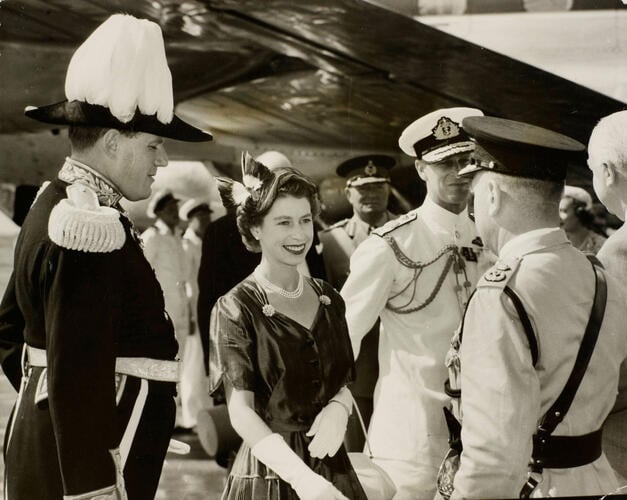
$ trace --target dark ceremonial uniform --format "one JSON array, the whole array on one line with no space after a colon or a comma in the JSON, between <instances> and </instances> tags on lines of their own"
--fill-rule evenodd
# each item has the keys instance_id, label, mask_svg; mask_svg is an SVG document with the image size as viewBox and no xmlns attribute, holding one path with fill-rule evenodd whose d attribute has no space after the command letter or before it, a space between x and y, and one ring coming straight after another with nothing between
<instances>
[{"instance_id":1,"label":"dark ceremonial uniform","mask_svg":"<svg viewBox=\"0 0 627 500\"><path fill-rule=\"evenodd\" d=\"M163 295L132 226L118 205L121 195L101 177L83 165L68 159L56 179L43 189L30 210L17 241L14 270L0 308L0 357L5 373L19 394L5 438L5 483L7 498L14 500L81 499L125 489L130 500L154 499L174 421L174 401L177 364L173 360L177 351L172 324L164 309ZM24 346L23 372L19 361Z\"/></svg>"}]
</instances>

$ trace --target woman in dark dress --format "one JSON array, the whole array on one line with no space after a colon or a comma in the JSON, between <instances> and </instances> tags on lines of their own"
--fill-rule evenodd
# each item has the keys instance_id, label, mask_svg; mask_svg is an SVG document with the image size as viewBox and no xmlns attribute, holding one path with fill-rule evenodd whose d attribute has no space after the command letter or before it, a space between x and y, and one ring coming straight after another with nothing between
<instances>
[{"instance_id":1,"label":"woman in dark dress","mask_svg":"<svg viewBox=\"0 0 627 500\"><path fill-rule=\"evenodd\" d=\"M254 272L219 300L212 312L210 334L210 369L211 391L225 390L231 424L243 440L221 499L254 500L266 499L357 500L366 498L342 444L352 403L350 392L346 387L354 375L353 355L344 316L344 304L338 293L326 282L302 276L298 269L311 245L313 236L313 218L318 212L316 186L298 171L290 168L280 168L271 172L246 154L243 159L244 185L220 178L220 192L225 204L237 205L238 227L248 249L262 253L261 263Z\"/></svg>"}]
</instances>

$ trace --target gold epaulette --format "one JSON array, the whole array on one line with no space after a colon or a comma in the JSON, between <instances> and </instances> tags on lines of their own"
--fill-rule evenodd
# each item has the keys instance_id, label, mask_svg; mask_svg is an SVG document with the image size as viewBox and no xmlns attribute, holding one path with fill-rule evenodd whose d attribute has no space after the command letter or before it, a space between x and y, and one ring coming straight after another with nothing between
<instances>
[{"instance_id":1,"label":"gold epaulette","mask_svg":"<svg viewBox=\"0 0 627 500\"><path fill-rule=\"evenodd\" d=\"M486 287L497 288L504 289L516 271L522 259L518 258L517 259L499 260L482 276L477 284L477 288Z\"/></svg>"},{"instance_id":2,"label":"gold epaulette","mask_svg":"<svg viewBox=\"0 0 627 500\"><path fill-rule=\"evenodd\" d=\"M86 252L107 253L122 248L126 238L124 228L120 220L120 212L110 207L100 206L96 193L90 188L84 184L76 183L66 187L68 198L61 200L51 211L48 224L48 231L50 239L56 244L64 248Z\"/></svg>"},{"instance_id":3,"label":"gold epaulette","mask_svg":"<svg viewBox=\"0 0 627 500\"><path fill-rule=\"evenodd\" d=\"M404 225L417 219L418 215L415 211L411 211L406 213L395 219L389 221L385 224L377 229L373 230L371 234L374 234L378 236L383 237L398 228Z\"/></svg>"}]
</instances>

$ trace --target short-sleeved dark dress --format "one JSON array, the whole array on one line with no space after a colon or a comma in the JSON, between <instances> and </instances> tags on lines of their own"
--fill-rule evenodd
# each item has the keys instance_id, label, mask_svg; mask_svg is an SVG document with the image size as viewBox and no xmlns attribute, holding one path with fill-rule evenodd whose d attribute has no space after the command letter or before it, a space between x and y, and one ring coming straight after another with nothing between
<instances>
[{"instance_id":1,"label":"short-sleeved dark dress","mask_svg":"<svg viewBox=\"0 0 627 500\"><path fill-rule=\"evenodd\" d=\"M236 389L253 391L255 398L255 410L273 432L280 434L295 453L315 472L324 477L351 500L359 500L367 498L352 467L343 445L334 457L311 458L307 448L312 438L305 435L317 414L341 388L353 379L354 373L353 355L345 319L345 305L340 295L326 282L311 278L305 278L319 296L320 305L312 325L309 329L274 309L268 302L266 294L251 275L220 299L212 311L210 334L210 374L211 392L218 390L225 379ZM266 499L271 500L299 499L294 490L251 454L249 447L244 442L239 450L222 496L222 500Z\"/></svg>"}]
</instances>

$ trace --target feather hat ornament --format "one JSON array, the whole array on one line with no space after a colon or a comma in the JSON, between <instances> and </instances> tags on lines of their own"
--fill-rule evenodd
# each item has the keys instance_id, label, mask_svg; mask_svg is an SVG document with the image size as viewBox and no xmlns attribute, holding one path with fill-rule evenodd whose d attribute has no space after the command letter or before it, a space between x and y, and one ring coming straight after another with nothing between
<instances>
[{"instance_id":1,"label":"feather hat ornament","mask_svg":"<svg viewBox=\"0 0 627 500\"><path fill-rule=\"evenodd\" d=\"M69 64L66 76L65 91L67 100L47 106L25 108L25 114L30 117L48 123L79 126L95 126L148 133L180 140L197 142L211 140L211 135L183 121L174 114L172 78L167 62L163 37L160 26L154 22L123 14L116 14L111 16L94 31L75 52Z\"/></svg>"},{"instance_id":2,"label":"feather hat ornament","mask_svg":"<svg viewBox=\"0 0 627 500\"><path fill-rule=\"evenodd\" d=\"M224 205L227 208L237 207L245 203L248 198L252 197L253 201L257 201L263 186L274 179L274 175L270 169L260 162L256 161L248 152L243 152L241 157L242 179L242 183L228 178L217 178L219 192Z\"/></svg>"}]
</instances>

